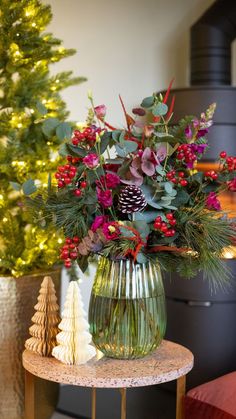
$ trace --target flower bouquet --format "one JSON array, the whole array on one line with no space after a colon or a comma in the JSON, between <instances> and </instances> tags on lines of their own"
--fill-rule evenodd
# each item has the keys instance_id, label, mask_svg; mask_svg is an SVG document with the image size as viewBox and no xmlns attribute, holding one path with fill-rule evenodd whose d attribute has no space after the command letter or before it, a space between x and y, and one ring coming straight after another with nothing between
<instances>
[{"instance_id":1,"label":"flower bouquet","mask_svg":"<svg viewBox=\"0 0 236 419\"><path fill-rule=\"evenodd\" d=\"M44 223L53 221L59 229L63 229L66 240L60 250L60 257L71 272L76 262L84 272L92 255L102 255L94 288L94 298L90 306L91 325L95 342L99 348L110 347L106 352L113 357L118 339L122 348L129 341L129 350L122 352L121 357L136 357L134 347L139 347L138 356L148 353L162 337L165 329L164 306L153 302L153 297L159 298L164 294L161 284L153 285L153 281L161 276L159 269L176 272L184 277L192 277L201 269L214 285L224 285L231 276L222 260L222 251L234 243L236 238L235 225L222 210L218 195L225 190L236 190L236 157L230 156L223 150L219 155L219 171L199 171L197 164L208 149L206 135L212 124L215 104L211 105L199 118L187 116L175 126L170 125L174 104L174 97L168 107L170 87L164 97L156 93L144 99L139 107L132 110L133 116L128 114L120 97L126 123L126 128L115 128L106 121L106 105L95 106L90 94L91 105L86 123L74 131L73 138L61 146L60 153L66 157L67 162L59 167L55 175L56 182L50 182L47 195L39 193L33 201ZM144 319L135 308L136 304L128 305L126 300L137 299L141 296L142 313L149 313ZM144 320L150 326L143 336ZM100 318L111 319L106 327ZM155 323L157 317L161 318L162 326ZM110 336L110 343L99 344ZM119 298L124 302L120 305L116 302ZM110 297L110 305L104 303ZM148 350L142 350L145 344ZM144 271L143 266L150 267ZM129 322L132 317L132 328Z\"/></svg>"}]
</instances>

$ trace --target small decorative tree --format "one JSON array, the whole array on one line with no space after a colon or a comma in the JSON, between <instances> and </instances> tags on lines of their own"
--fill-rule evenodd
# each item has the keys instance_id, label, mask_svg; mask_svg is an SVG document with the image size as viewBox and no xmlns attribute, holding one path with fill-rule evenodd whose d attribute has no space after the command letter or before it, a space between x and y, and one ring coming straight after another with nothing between
<instances>
[{"instance_id":1,"label":"small decorative tree","mask_svg":"<svg viewBox=\"0 0 236 419\"><path fill-rule=\"evenodd\" d=\"M77 365L85 363L95 355L96 351L94 347L90 345L91 340L91 336L88 330L90 326L85 318L86 313L83 308L82 298L79 287L78 281L73 281L69 284L61 322L58 327L61 331L56 338L58 345L52 350L52 355L63 363Z\"/></svg>"},{"instance_id":2,"label":"small decorative tree","mask_svg":"<svg viewBox=\"0 0 236 419\"><path fill-rule=\"evenodd\" d=\"M38 298L38 303L34 306L36 312L32 318L33 325L29 329L30 334L32 337L25 341L25 345L26 349L30 350L37 353L42 356L51 356L52 350L56 345L56 336L59 330L58 325L60 321L60 317L58 312L59 308L56 295L54 284L50 276L45 276L43 281L41 285L40 292Z\"/></svg>"},{"instance_id":3,"label":"small decorative tree","mask_svg":"<svg viewBox=\"0 0 236 419\"><path fill-rule=\"evenodd\" d=\"M61 40L44 31L52 18L51 7L38 0L1 0L0 21L0 110L1 114L0 131L0 274L18 277L39 268L43 269L53 265L57 259L58 237L51 231L41 230L25 210L22 198L23 192L28 194L36 189L32 178L46 188L47 184L48 172L55 172L59 162L57 151L60 143L71 136L71 124L65 122L68 116L65 103L59 94L64 88L81 82L86 79L79 77L72 77L72 72L61 72L51 76L49 71L51 65L75 53L75 50L63 48Z\"/></svg>"}]
</instances>

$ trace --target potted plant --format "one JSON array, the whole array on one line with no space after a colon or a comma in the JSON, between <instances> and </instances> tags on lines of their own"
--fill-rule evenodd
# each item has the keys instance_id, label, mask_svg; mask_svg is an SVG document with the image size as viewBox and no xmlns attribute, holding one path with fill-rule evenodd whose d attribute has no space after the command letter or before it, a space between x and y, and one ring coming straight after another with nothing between
<instances>
[{"instance_id":1,"label":"potted plant","mask_svg":"<svg viewBox=\"0 0 236 419\"><path fill-rule=\"evenodd\" d=\"M168 107L169 88L165 96L156 93L144 99L138 108L133 109L133 116L128 115L121 99L127 126L121 129L113 128L106 120L106 105L95 106L90 94L91 106L86 123L80 130L75 130L72 139L64 144L60 152L67 157L67 162L59 167L47 192L40 190L30 203L40 214L40 221L52 223L59 229L63 229L65 241L60 251L60 257L73 276L76 262L84 272L87 268L89 259L98 254L100 258L90 301L89 318L94 343L105 355L117 358L134 358L146 355L159 345L164 335L166 322L164 292L161 279L161 270L174 271L185 277L194 276L201 268L213 287L226 285L230 279L230 275L221 259L224 249L235 243L236 232L235 225L222 210L218 197L221 192L227 189L235 190L236 174L236 158L221 151L219 158L219 171L198 171L197 164L208 147L206 136L211 124L216 104L211 105L200 117L187 116L175 126L170 126L174 103L174 97Z\"/></svg>"}]
</instances>

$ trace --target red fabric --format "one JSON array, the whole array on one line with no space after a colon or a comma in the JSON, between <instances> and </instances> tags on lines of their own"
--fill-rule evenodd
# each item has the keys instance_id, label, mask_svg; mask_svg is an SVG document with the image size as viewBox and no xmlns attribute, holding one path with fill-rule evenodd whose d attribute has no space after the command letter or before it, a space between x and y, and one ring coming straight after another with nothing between
<instances>
[{"instance_id":1,"label":"red fabric","mask_svg":"<svg viewBox=\"0 0 236 419\"><path fill-rule=\"evenodd\" d=\"M236 372L234 372L197 387L189 391L185 397L184 403L185 405L185 419L236 419Z\"/></svg>"}]
</instances>

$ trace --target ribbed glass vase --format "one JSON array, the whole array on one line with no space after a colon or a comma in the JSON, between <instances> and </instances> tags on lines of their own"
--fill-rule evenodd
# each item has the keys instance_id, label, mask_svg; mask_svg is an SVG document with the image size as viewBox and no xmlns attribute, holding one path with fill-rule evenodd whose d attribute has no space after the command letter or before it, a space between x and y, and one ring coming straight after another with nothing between
<instances>
[{"instance_id":1,"label":"ribbed glass vase","mask_svg":"<svg viewBox=\"0 0 236 419\"><path fill-rule=\"evenodd\" d=\"M165 297L161 274L159 266L150 262L143 264L136 263L131 260L127 260L113 261L107 258L102 257L99 262L90 300L89 313L90 330L92 334L95 346L108 357L123 359L132 359L142 357L152 352L162 341L166 327L166 320Z\"/></svg>"}]
</instances>

